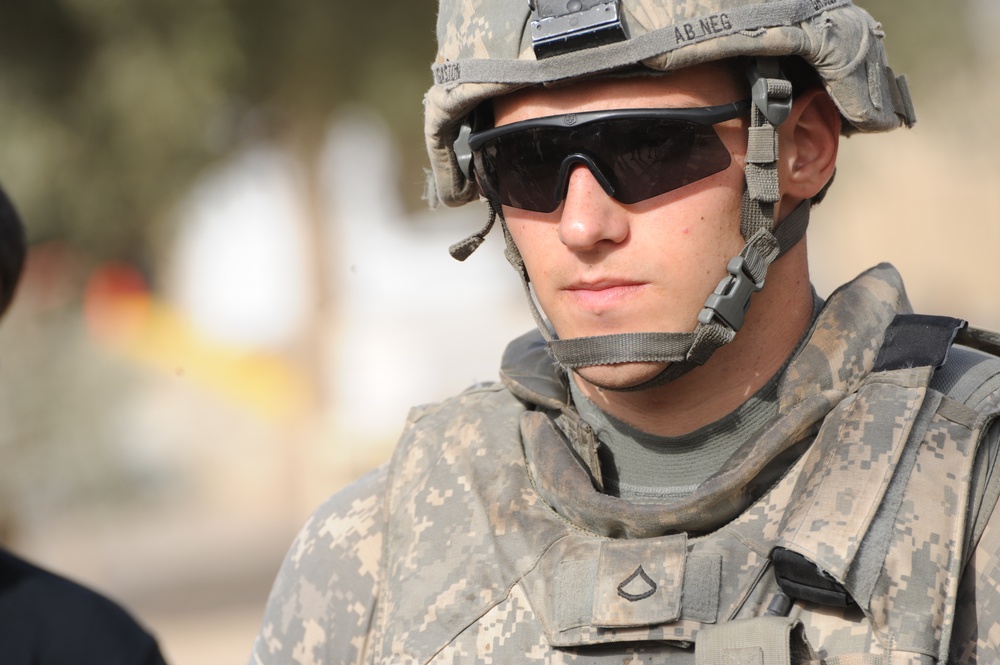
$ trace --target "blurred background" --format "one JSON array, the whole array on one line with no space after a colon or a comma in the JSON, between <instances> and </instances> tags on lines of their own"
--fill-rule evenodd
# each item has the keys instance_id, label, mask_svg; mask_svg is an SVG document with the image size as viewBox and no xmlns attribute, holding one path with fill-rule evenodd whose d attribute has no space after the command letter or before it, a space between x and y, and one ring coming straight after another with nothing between
<instances>
[{"instance_id":1,"label":"blurred background","mask_svg":"<svg viewBox=\"0 0 1000 665\"><path fill-rule=\"evenodd\" d=\"M446 248L482 225L486 212L478 205L429 213L420 198L424 180L421 98L430 81L436 3L393 0L371 3L240 0L39 0L0 5L0 179L25 218L32 250L18 296L0 331L0 541L17 552L118 599L157 635L170 662L191 665L245 662L271 582L296 528L322 499L387 457L410 405L442 398L476 381L493 380L505 341L531 327L517 279L502 260L498 233L464 265L449 259ZM1000 105L1000 5L994 0L873 0L863 4L886 26L889 57L896 71L908 73L920 120L914 130L847 139L832 196L814 213L809 250L821 295L881 260L901 269L917 309L964 317L983 327L1000 328L995 255L1000 247L1000 143L994 117Z\"/></svg>"}]
</instances>

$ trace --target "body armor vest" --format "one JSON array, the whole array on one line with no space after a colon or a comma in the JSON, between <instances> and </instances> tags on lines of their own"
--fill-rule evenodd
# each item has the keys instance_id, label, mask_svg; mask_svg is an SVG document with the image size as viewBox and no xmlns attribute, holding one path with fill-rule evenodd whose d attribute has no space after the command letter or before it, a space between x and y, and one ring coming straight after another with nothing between
<instances>
[{"instance_id":1,"label":"body armor vest","mask_svg":"<svg viewBox=\"0 0 1000 665\"><path fill-rule=\"evenodd\" d=\"M545 370L547 357L530 343L512 346L503 371L507 386L480 387L413 417L392 462L386 506L388 526L377 617L370 643L375 662L802 663L929 663L946 661L959 580L972 532L969 517L978 444L1000 407L998 394L975 392L982 382L932 380L957 328L942 319L902 316L908 308L891 270L881 267L830 298L806 345L788 367L779 390L779 413L687 500L665 506L633 505L602 493L586 428L567 402L564 385ZM952 353L967 366L989 364L985 377L998 374L1000 362L961 346ZM772 602L782 591L793 598L793 605L775 612Z\"/></svg>"}]
</instances>

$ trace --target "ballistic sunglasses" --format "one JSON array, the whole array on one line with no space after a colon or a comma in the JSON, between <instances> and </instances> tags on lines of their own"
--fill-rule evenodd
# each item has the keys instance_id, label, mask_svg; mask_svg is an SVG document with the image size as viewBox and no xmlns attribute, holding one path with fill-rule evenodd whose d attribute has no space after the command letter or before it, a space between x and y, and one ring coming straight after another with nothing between
<instances>
[{"instance_id":1,"label":"ballistic sunglasses","mask_svg":"<svg viewBox=\"0 0 1000 665\"><path fill-rule=\"evenodd\" d=\"M749 111L751 102L744 100L723 105L695 108L603 110L536 118L472 133L469 140L475 172L483 194L490 200L519 209L547 213L556 211L565 196L569 172L577 163L586 166L609 196L624 204L633 204L674 190L725 170L731 164L731 155L712 125L740 117Z\"/></svg>"}]
</instances>

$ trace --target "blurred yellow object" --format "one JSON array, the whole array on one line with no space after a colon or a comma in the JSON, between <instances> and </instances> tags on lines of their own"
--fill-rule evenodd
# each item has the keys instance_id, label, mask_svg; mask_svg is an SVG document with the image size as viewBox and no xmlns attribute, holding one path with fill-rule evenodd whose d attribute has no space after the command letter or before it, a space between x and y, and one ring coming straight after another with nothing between
<instances>
[{"instance_id":1,"label":"blurred yellow object","mask_svg":"<svg viewBox=\"0 0 1000 665\"><path fill-rule=\"evenodd\" d=\"M107 264L94 271L87 283L84 298L84 313L90 335L99 343L142 365L189 380L218 393L268 418L285 419L301 413L309 405L308 382L302 373L289 361L274 353L238 347L213 340L202 334L171 306L155 299L146 286L145 281L135 268L121 264Z\"/></svg>"}]
</instances>

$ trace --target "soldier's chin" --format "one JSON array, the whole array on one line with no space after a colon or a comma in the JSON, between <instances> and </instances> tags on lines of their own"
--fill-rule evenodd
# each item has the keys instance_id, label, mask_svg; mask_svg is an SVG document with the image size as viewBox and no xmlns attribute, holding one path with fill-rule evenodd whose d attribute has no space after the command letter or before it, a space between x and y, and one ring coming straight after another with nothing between
<instances>
[{"instance_id":1,"label":"soldier's chin","mask_svg":"<svg viewBox=\"0 0 1000 665\"><path fill-rule=\"evenodd\" d=\"M625 390L641 384L657 376L667 367L669 363L653 362L636 362L578 368L574 371L587 382L604 389L613 390Z\"/></svg>"}]
</instances>

